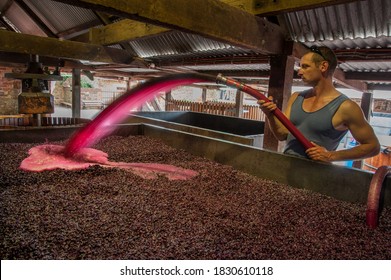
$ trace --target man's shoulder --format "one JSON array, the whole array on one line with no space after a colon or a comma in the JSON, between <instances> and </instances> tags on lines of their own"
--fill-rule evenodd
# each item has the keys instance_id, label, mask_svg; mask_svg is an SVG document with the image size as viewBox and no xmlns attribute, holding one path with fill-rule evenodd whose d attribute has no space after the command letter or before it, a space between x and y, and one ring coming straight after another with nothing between
<instances>
[{"instance_id":1,"label":"man's shoulder","mask_svg":"<svg viewBox=\"0 0 391 280\"><path fill-rule=\"evenodd\" d=\"M313 91L313 89L311 88L309 89L308 89L296 92L293 94L297 94L299 96L305 97L307 95L312 93Z\"/></svg>"},{"instance_id":2,"label":"man's shoulder","mask_svg":"<svg viewBox=\"0 0 391 280\"><path fill-rule=\"evenodd\" d=\"M339 91L337 91L339 94L339 98L341 98L343 100L349 100L353 102L355 102L353 100L343 93Z\"/></svg>"},{"instance_id":3,"label":"man's shoulder","mask_svg":"<svg viewBox=\"0 0 391 280\"><path fill-rule=\"evenodd\" d=\"M340 108L339 106L339 111L341 111L350 115L351 114L355 114L361 112L361 108L356 102L349 98L350 97L345 96L344 100L341 103Z\"/></svg>"},{"instance_id":4,"label":"man's shoulder","mask_svg":"<svg viewBox=\"0 0 391 280\"><path fill-rule=\"evenodd\" d=\"M293 92L290 97L289 99L289 103L291 104L296 100L298 96L301 96L301 92Z\"/></svg>"}]
</instances>

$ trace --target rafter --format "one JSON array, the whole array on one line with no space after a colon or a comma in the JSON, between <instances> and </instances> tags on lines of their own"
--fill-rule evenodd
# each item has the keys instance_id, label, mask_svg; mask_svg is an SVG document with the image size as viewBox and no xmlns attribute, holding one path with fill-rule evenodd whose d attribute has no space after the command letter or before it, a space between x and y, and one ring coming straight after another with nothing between
<instances>
[{"instance_id":1,"label":"rafter","mask_svg":"<svg viewBox=\"0 0 391 280\"><path fill-rule=\"evenodd\" d=\"M219 0L228 4L239 8L256 15L276 15L280 14L284 12L290 12L321 7L360 1L358 0L291 0L287 1L265 0Z\"/></svg>"},{"instance_id":2,"label":"rafter","mask_svg":"<svg viewBox=\"0 0 391 280\"><path fill-rule=\"evenodd\" d=\"M130 64L135 59L129 56L126 52L118 49L100 46L102 45L89 44L64 40L63 41L53 38L48 38L23 34L2 30L0 30L0 51L9 52L13 52L25 54L31 54L47 56L83 60L96 61L110 63Z\"/></svg>"},{"instance_id":3,"label":"rafter","mask_svg":"<svg viewBox=\"0 0 391 280\"><path fill-rule=\"evenodd\" d=\"M94 28L90 30L90 37L89 35L90 42L105 45L115 44L118 43L152 35L156 35L165 32L169 31L169 29L139 22L130 19L126 19L121 21L98 28ZM346 2L351 2L352 0L327 1L323 0L302 1L283 1L283 3L274 1L264 1L244 0L219 0L222 2L252 14L266 13L262 9L269 12L272 8L274 13L279 13L285 9L288 5L290 9L299 10L303 8L314 7L325 5L331 5L340 4ZM294 6L291 2L297 2L298 6Z\"/></svg>"},{"instance_id":4,"label":"rafter","mask_svg":"<svg viewBox=\"0 0 391 280\"><path fill-rule=\"evenodd\" d=\"M185 6L182 0L162 0L158 1L150 0L133 0L131 6L126 0L74 0L71 4L83 7L87 7L94 10L107 12L119 16L160 26L197 34L233 45L255 50L267 54L277 54L282 52L284 41L284 35L278 26L244 11L216 0L187 0ZM66 3L69 1L61 0L54 0Z\"/></svg>"},{"instance_id":5,"label":"rafter","mask_svg":"<svg viewBox=\"0 0 391 280\"><path fill-rule=\"evenodd\" d=\"M368 89L367 84L361 81L356 80L352 80L346 79L345 74L342 70L338 69L337 68L334 74L334 81L338 84L351 89L357 90L361 92L366 92Z\"/></svg>"},{"instance_id":6,"label":"rafter","mask_svg":"<svg viewBox=\"0 0 391 280\"><path fill-rule=\"evenodd\" d=\"M391 72L345 72L345 75L346 79L355 80L363 80L367 81L378 82L391 81Z\"/></svg>"},{"instance_id":7,"label":"rafter","mask_svg":"<svg viewBox=\"0 0 391 280\"><path fill-rule=\"evenodd\" d=\"M28 15L34 22L48 37L57 38L57 35L52 32L47 26L29 7L24 1L18 0L14 0L20 7L24 12L28 14Z\"/></svg>"},{"instance_id":8,"label":"rafter","mask_svg":"<svg viewBox=\"0 0 391 280\"><path fill-rule=\"evenodd\" d=\"M133 40L138 38L143 37L160 34L169 31L169 29L157 26L150 24L139 22L131 20L123 20L115 23L109 24L103 27L90 29L90 42L92 43L104 45L110 45L127 41Z\"/></svg>"}]
</instances>

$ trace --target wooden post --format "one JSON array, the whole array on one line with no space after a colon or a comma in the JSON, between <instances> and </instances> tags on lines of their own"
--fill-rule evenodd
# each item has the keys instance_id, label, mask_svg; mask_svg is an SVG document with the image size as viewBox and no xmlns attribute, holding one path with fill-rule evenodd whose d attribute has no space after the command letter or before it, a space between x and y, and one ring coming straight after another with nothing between
<instances>
[{"instance_id":1,"label":"wooden post","mask_svg":"<svg viewBox=\"0 0 391 280\"><path fill-rule=\"evenodd\" d=\"M205 88L202 88L202 103L205 103L207 99L207 88L203 87Z\"/></svg>"},{"instance_id":2,"label":"wooden post","mask_svg":"<svg viewBox=\"0 0 391 280\"><path fill-rule=\"evenodd\" d=\"M242 118L243 118L243 105L244 93L242 91L238 90L236 92L236 98L235 113L235 117Z\"/></svg>"},{"instance_id":3,"label":"wooden post","mask_svg":"<svg viewBox=\"0 0 391 280\"><path fill-rule=\"evenodd\" d=\"M172 97L171 93L171 89L169 92L168 90L165 94L165 111L170 111L172 107L171 104Z\"/></svg>"},{"instance_id":4,"label":"wooden post","mask_svg":"<svg viewBox=\"0 0 391 280\"><path fill-rule=\"evenodd\" d=\"M361 104L361 108L364 114L364 115L368 122L370 121L370 117L372 109L373 99L373 94L369 92L364 92L362 95ZM359 161L353 161L352 167L362 169L363 165L363 161L361 160L357 160Z\"/></svg>"},{"instance_id":5,"label":"wooden post","mask_svg":"<svg viewBox=\"0 0 391 280\"><path fill-rule=\"evenodd\" d=\"M73 69L72 72L72 117L75 118L80 118L81 114L81 70L79 69Z\"/></svg>"},{"instance_id":6,"label":"wooden post","mask_svg":"<svg viewBox=\"0 0 391 280\"><path fill-rule=\"evenodd\" d=\"M269 83L268 96L273 96L273 99L279 109L284 110L286 106L291 93L292 84L294 71L294 57L286 55L280 55L278 56L271 57L270 62L270 66L271 66ZM263 148L270 150L277 151L281 151L283 146L279 142L274 136L266 120L265 127Z\"/></svg>"},{"instance_id":7,"label":"wooden post","mask_svg":"<svg viewBox=\"0 0 391 280\"><path fill-rule=\"evenodd\" d=\"M361 103L361 107L363 111L364 115L368 122L370 121L371 111L372 113L373 98L373 94L370 92L364 92L362 95Z\"/></svg>"}]
</instances>

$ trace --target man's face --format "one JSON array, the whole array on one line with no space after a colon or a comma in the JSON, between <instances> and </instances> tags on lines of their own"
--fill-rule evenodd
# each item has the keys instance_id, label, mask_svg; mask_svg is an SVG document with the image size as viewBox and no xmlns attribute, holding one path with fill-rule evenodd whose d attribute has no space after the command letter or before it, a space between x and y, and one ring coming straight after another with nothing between
<instances>
[{"instance_id":1,"label":"man's face","mask_svg":"<svg viewBox=\"0 0 391 280\"><path fill-rule=\"evenodd\" d=\"M309 52L302 57L300 63L300 67L298 71L298 75L302 78L303 82L312 86L316 85L318 82L322 77L322 72L320 69L321 65L317 66L314 61L313 63L312 56L316 54Z\"/></svg>"}]
</instances>

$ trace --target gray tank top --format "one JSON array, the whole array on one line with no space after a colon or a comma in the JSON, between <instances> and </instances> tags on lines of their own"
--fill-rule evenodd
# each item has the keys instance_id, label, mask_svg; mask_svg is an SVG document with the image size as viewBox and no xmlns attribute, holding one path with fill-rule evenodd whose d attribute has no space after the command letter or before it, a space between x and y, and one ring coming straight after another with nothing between
<instances>
[{"instance_id":1,"label":"gray tank top","mask_svg":"<svg viewBox=\"0 0 391 280\"><path fill-rule=\"evenodd\" d=\"M321 146L325 147L328 151L336 150L341 140L349 130L341 131L335 129L332 124L332 119L335 113L343 102L349 99L346 95L342 94L320 109L314 112L305 112L303 109L303 102L306 94L312 90L312 89L299 93L291 108L290 120L307 139ZM301 144L290 132L288 135L284 153L304 157L306 157L305 149Z\"/></svg>"}]
</instances>

